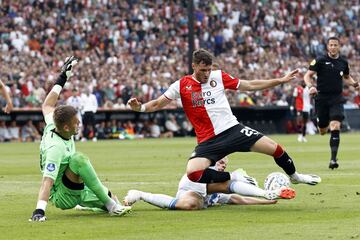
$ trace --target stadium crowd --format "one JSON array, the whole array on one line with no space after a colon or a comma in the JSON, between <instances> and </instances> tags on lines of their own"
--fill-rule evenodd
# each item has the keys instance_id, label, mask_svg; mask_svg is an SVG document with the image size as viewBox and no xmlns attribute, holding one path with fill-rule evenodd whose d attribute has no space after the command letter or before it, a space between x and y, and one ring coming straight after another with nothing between
<instances>
[{"instance_id":1,"label":"stadium crowd","mask_svg":"<svg viewBox=\"0 0 360 240\"><path fill-rule=\"evenodd\" d=\"M0 0L1 9L0 14L0 79L6 83L12 96L14 107L21 108L29 108L40 107L47 92L51 89L62 61L66 56L75 55L81 59L78 65L71 83L65 86L67 90L61 95L61 100L64 104L75 88L80 94L89 91L96 96L99 108L122 108L131 96L135 96L144 102L157 97L165 91L169 85L187 72L187 34L188 34L186 1L180 0L168 1L164 0L146 1L94 0L64 1L50 0L36 1ZM212 50L221 69L241 79L264 79L280 76L291 69L300 68L302 73L306 72L309 63L314 57L325 53L326 39L331 36L339 36L342 43L341 53L349 59L353 78L360 80L360 4L358 0L341 1L331 0L274 0L225 0L221 1L195 0L194 16L195 34L195 47ZM255 93L237 92L228 92L230 104L234 106L256 106L290 105L295 83ZM346 87L344 92L348 102L346 106L356 108L360 106L360 95L351 88Z\"/></svg>"}]
</instances>

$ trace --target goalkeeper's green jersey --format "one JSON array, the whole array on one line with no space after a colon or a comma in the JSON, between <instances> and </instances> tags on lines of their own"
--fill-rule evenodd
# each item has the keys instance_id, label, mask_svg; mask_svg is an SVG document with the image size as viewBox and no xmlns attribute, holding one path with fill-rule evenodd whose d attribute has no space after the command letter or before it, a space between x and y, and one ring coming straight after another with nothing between
<instances>
[{"instance_id":1,"label":"goalkeeper's green jersey","mask_svg":"<svg viewBox=\"0 0 360 240\"><path fill-rule=\"evenodd\" d=\"M53 119L53 112L45 116L46 127L45 127L40 146L40 167L43 177L48 177L54 180L54 184L51 193L55 190L62 181L62 177L65 171L68 166L70 157L75 153L75 145L74 141L73 136L68 140L63 138L55 132L55 125Z\"/></svg>"}]
</instances>

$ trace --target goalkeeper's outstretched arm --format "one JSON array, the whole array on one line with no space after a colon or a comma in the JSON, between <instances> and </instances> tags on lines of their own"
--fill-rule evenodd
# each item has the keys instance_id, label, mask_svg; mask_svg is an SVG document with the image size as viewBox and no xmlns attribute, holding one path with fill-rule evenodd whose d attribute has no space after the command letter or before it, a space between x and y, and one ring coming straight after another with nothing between
<instances>
[{"instance_id":1,"label":"goalkeeper's outstretched arm","mask_svg":"<svg viewBox=\"0 0 360 240\"><path fill-rule=\"evenodd\" d=\"M13 108L13 104L11 98L9 94L6 90L5 84L0 80L0 90L1 94L5 99L7 104L6 105L4 109L5 114L6 113L10 113Z\"/></svg>"},{"instance_id":2,"label":"goalkeeper's outstretched arm","mask_svg":"<svg viewBox=\"0 0 360 240\"><path fill-rule=\"evenodd\" d=\"M66 59L64 64L61 69L61 73L60 73L56 82L52 89L47 96L42 106L42 111L44 116L54 111L59 95L66 82L72 75L72 69L74 65L78 62L78 59L73 56L71 56Z\"/></svg>"}]
</instances>

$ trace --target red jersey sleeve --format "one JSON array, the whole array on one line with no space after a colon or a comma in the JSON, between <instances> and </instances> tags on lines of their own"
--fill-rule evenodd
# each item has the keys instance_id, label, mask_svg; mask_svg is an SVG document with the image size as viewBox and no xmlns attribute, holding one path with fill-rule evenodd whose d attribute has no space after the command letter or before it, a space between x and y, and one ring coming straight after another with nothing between
<instances>
[{"instance_id":1,"label":"red jersey sleeve","mask_svg":"<svg viewBox=\"0 0 360 240\"><path fill-rule=\"evenodd\" d=\"M240 84L240 79L234 77L222 71L222 78L223 84L225 89L228 89L237 90Z\"/></svg>"}]
</instances>

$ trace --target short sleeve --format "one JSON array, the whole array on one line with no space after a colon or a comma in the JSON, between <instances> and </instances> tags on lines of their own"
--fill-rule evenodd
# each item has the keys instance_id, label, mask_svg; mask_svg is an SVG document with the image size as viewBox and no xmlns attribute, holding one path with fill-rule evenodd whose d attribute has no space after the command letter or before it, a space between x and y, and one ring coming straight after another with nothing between
<instances>
[{"instance_id":1,"label":"short sleeve","mask_svg":"<svg viewBox=\"0 0 360 240\"><path fill-rule=\"evenodd\" d=\"M64 152L60 147L53 145L47 151L44 168L43 169L43 177L48 177L54 180L55 181L57 177L59 170L61 162L64 156Z\"/></svg>"},{"instance_id":2,"label":"short sleeve","mask_svg":"<svg viewBox=\"0 0 360 240\"><path fill-rule=\"evenodd\" d=\"M319 61L317 59L313 59L310 63L309 68L309 70L313 71L318 72L319 68Z\"/></svg>"},{"instance_id":3,"label":"short sleeve","mask_svg":"<svg viewBox=\"0 0 360 240\"><path fill-rule=\"evenodd\" d=\"M228 89L237 90L240 84L240 80L239 79L232 76L224 72L221 72L222 76L222 78L223 84L225 89Z\"/></svg>"},{"instance_id":4,"label":"short sleeve","mask_svg":"<svg viewBox=\"0 0 360 240\"><path fill-rule=\"evenodd\" d=\"M179 80L177 81L170 85L170 86L164 94L163 94L167 99L172 100L178 99L180 96L180 82Z\"/></svg>"}]
</instances>

